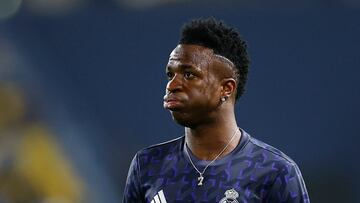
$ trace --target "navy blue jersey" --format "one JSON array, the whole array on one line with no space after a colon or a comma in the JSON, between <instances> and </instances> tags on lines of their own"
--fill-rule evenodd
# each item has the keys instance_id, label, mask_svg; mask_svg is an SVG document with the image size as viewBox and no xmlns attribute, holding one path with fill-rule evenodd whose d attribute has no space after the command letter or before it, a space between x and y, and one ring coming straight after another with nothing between
<instances>
[{"instance_id":1,"label":"navy blue jersey","mask_svg":"<svg viewBox=\"0 0 360 203\"><path fill-rule=\"evenodd\" d=\"M130 167L124 192L123 203L139 203L143 202L152 203L171 203L196 202L203 203L207 202L216 203L226 203L230 202L249 203L310 203L305 185L302 176L298 167L294 161L280 151L252 137L242 130L242 136L238 146L230 153L214 162L209 166L204 174L203 185L199 186L198 181L199 174L192 166L186 153L185 136L167 142L149 147L138 152L135 156ZM201 172L210 161L199 160L188 150L193 161Z\"/></svg>"}]
</instances>

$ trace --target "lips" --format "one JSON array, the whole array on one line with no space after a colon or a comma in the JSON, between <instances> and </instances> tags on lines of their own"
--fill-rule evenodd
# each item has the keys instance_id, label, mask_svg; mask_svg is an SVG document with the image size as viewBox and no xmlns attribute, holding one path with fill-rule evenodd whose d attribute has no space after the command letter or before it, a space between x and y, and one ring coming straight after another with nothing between
<instances>
[{"instance_id":1,"label":"lips","mask_svg":"<svg viewBox=\"0 0 360 203\"><path fill-rule=\"evenodd\" d=\"M182 107L183 105L183 103L181 99L180 98L173 95L165 95L164 98L164 108L171 110L176 110Z\"/></svg>"}]
</instances>

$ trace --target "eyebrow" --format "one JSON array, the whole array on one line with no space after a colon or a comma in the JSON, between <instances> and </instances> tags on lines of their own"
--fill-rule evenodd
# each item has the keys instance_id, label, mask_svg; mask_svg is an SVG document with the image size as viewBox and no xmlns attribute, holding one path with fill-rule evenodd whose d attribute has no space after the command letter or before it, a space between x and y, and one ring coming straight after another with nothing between
<instances>
[{"instance_id":1,"label":"eyebrow","mask_svg":"<svg viewBox=\"0 0 360 203\"><path fill-rule=\"evenodd\" d=\"M199 71L201 70L197 67L191 64L181 64L177 67L183 70L188 69L193 69ZM166 67L167 71L169 69L175 69L178 68L171 65L167 65Z\"/></svg>"}]
</instances>

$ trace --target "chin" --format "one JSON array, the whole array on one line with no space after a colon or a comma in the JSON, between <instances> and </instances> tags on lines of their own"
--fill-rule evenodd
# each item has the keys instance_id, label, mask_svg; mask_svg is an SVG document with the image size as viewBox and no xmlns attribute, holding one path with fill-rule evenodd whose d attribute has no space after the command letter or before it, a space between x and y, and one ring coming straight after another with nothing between
<instances>
[{"instance_id":1,"label":"chin","mask_svg":"<svg viewBox=\"0 0 360 203\"><path fill-rule=\"evenodd\" d=\"M192 116L186 113L174 111L171 112L173 120L180 125L184 127L194 128L192 127L196 126L196 122L197 123L195 120L197 119L192 118Z\"/></svg>"},{"instance_id":2,"label":"chin","mask_svg":"<svg viewBox=\"0 0 360 203\"><path fill-rule=\"evenodd\" d=\"M171 111L172 117L175 122L182 126L187 127L191 126L191 122L188 115L185 113L180 112L176 111Z\"/></svg>"}]
</instances>

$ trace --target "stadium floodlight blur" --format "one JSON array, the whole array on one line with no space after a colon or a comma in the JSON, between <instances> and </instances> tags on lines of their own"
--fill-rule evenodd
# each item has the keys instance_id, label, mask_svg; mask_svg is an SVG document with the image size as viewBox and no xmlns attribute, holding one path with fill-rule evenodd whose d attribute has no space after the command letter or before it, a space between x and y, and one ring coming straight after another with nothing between
<instances>
[{"instance_id":1,"label":"stadium floodlight blur","mask_svg":"<svg viewBox=\"0 0 360 203\"><path fill-rule=\"evenodd\" d=\"M25 5L28 9L36 14L43 15L57 15L66 14L70 12L74 12L75 11L87 2L87 0L50 0L52 1L46 0L26 0Z\"/></svg>"},{"instance_id":2,"label":"stadium floodlight blur","mask_svg":"<svg viewBox=\"0 0 360 203\"><path fill-rule=\"evenodd\" d=\"M22 0L1 0L0 3L0 20L8 19L9 18L16 14L20 7L22 3Z\"/></svg>"},{"instance_id":3,"label":"stadium floodlight blur","mask_svg":"<svg viewBox=\"0 0 360 203\"><path fill-rule=\"evenodd\" d=\"M25 0L27 1L19 0L0 0L0 21L3 20L9 19L14 16L22 9L24 9L31 12L32 14L37 15L53 16L54 15L65 15L76 11L88 2L88 0L50 0L52 1L44 0Z\"/></svg>"}]
</instances>

